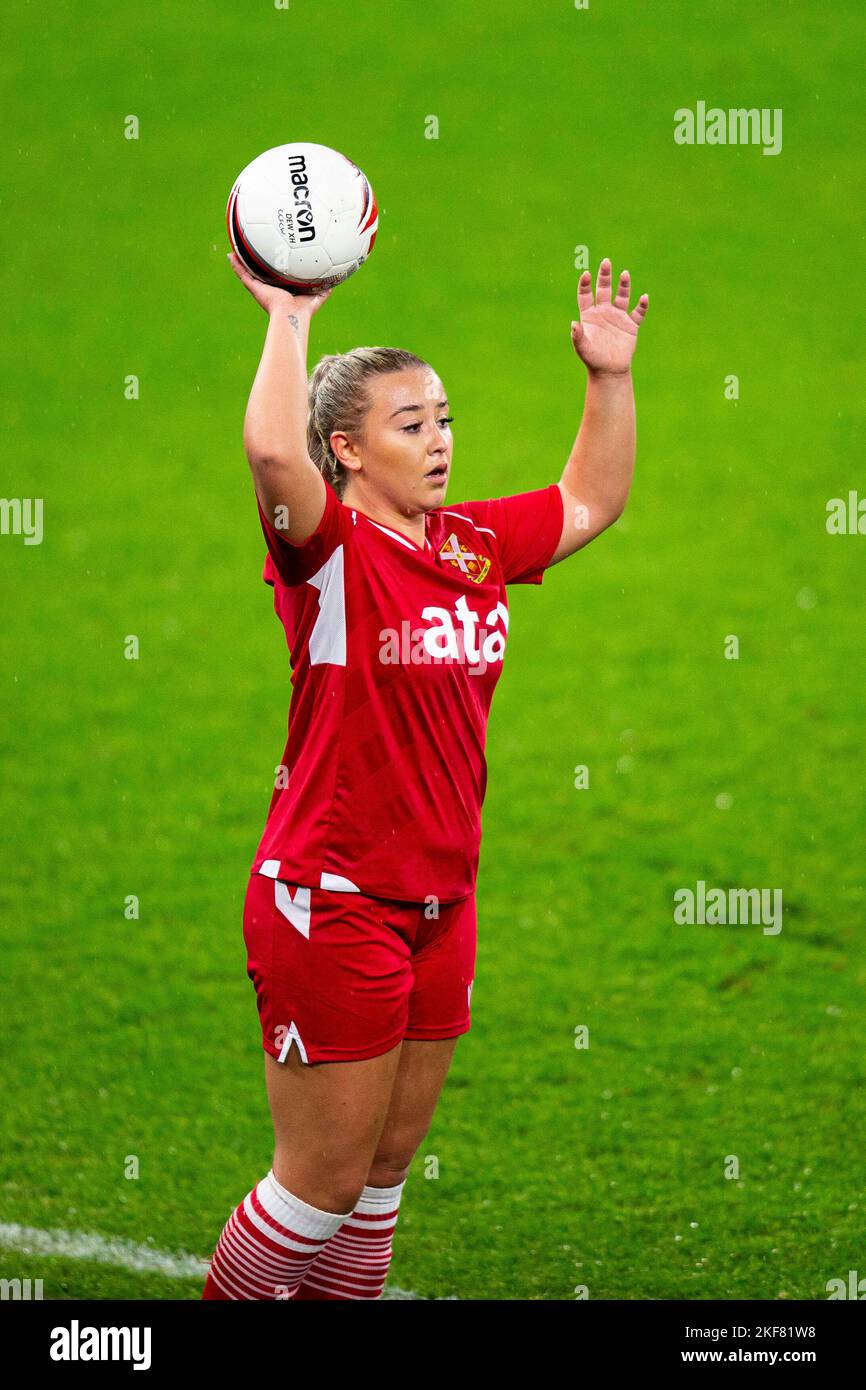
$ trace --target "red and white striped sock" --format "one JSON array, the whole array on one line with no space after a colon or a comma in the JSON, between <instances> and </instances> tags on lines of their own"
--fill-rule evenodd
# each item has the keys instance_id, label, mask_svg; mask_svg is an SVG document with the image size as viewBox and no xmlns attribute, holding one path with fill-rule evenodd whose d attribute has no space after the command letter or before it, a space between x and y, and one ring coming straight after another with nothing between
<instances>
[{"instance_id":1,"label":"red and white striped sock","mask_svg":"<svg viewBox=\"0 0 866 1390\"><path fill-rule=\"evenodd\" d=\"M308 1204L280 1185L271 1169L231 1215L219 1238L201 1299L236 1300L278 1300L290 1298L301 1283L307 1271L333 1235L351 1214L338 1214L322 1211Z\"/></svg>"},{"instance_id":2,"label":"red and white striped sock","mask_svg":"<svg viewBox=\"0 0 866 1390\"><path fill-rule=\"evenodd\" d=\"M292 1297L296 1300L376 1300L381 1298L392 1254L392 1242L404 1182L389 1188L365 1187L353 1212L347 1216L316 1258Z\"/></svg>"}]
</instances>

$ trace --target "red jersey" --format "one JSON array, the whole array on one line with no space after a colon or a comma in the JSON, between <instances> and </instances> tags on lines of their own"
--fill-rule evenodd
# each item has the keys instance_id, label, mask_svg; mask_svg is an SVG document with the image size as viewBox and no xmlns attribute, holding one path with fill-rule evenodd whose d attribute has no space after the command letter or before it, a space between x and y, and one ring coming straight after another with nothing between
<instances>
[{"instance_id":1,"label":"red jersey","mask_svg":"<svg viewBox=\"0 0 866 1390\"><path fill-rule=\"evenodd\" d=\"M502 668L509 623L506 583L540 583L561 536L564 509L558 485L507 497L441 506L426 513L424 546L344 505L326 482L326 508L314 534L296 546L259 514L268 549L263 578L274 587L274 608L285 630L292 667L288 739L252 871L309 887L337 889L392 899L450 901L474 892L481 837L481 808L486 788L485 735L492 695Z\"/></svg>"}]
</instances>

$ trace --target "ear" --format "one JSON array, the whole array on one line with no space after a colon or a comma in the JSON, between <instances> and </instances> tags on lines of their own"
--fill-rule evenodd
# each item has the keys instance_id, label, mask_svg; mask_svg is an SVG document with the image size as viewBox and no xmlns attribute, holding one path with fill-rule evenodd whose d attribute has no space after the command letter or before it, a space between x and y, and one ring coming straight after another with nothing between
<instances>
[{"instance_id":1,"label":"ear","mask_svg":"<svg viewBox=\"0 0 866 1390\"><path fill-rule=\"evenodd\" d=\"M333 431L329 438L330 447L334 455L342 466L351 471L360 470L361 462L353 442L345 432Z\"/></svg>"}]
</instances>

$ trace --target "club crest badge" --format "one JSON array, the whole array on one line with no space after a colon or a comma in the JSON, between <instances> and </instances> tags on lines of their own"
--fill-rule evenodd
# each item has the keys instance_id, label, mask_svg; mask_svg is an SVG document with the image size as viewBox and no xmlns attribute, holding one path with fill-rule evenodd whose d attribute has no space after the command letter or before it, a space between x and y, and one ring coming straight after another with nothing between
<instances>
[{"instance_id":1,"label":"club crest badge","mask_svg":"<svg viewBox=\"0 0 866 1390\"><path fill-rule=\"evenodd\" d=\"M491 561L489 557L475 554L467 546L460 542L456 534L452 532L442 546L439 552L441 556L475 583L481 583L486 578L491 566Z\"/></svg>"}]
</instances>

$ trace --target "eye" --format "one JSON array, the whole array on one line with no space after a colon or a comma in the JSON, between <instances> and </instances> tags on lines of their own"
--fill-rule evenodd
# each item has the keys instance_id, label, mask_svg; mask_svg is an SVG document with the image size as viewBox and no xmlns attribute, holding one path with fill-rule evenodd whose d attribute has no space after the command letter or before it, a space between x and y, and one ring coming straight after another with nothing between
<instances>
[{"instance_id":1,"label":"eye","mask_svg":"<svg viewBox=\"0 0 866 1390\"><path fill-rule=\"evenodd\" d=\"M401 427L405 431L416 433L420 428L422 422L414 422L414 423ZM448 425L454 421L454 416L449 416L447 417L440 417L439 424L443 426Z\"/></svg>"}]
</instances>

